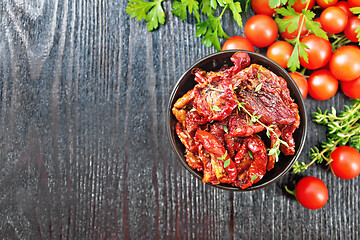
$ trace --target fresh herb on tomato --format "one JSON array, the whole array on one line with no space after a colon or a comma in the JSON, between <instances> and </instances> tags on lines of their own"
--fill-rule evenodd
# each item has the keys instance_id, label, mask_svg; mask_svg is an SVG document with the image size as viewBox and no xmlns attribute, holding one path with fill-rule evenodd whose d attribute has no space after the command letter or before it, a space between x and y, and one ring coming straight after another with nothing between
<instances>
[{"instance_id":1,"label":"fresh herb on tomato","mask_svg":"<svg viewBox=\"0 0 360 240\"><path fill-rule=\"evenodd\" d=\"M288 61L288 68L293 72L300 67L300 57L307 63L309 62L308 57L309 53L305 50L309 47L305 43L300 41L302 31L297 30L302 29L305 24L307 30L311 31L316 36L323 39L328 40L326 32L321 29L321 24L314 21L315 13L309 10L310 1L308 1L306 6L301 13L297 13L294 9L289 6L286 8L280 8L275 10L281 15L284 16L292 17L287 19L283 18L279 18L275 19L276 22L279 28L279 31L282 32L288 31L290 33L298 31L296 38L292 39L284 39L291 43L294 47L292 54Z\"/></svg>"},{"instance_id":2,"label":"fresh herb on tomato","mask_svg":"<svg viewBox=\"0 0 360 240\"><path fill-rule=\"evenodd\" d=\"M354 14L360 14L360 7L352 7L354 8L350 8L350 11ZM355 31L356 34L357 32L357 38L359 41L359 45L360 43L360 26L358 26ZM360 18L360 15L357 17Z\"/></svg>"}]
</instances>

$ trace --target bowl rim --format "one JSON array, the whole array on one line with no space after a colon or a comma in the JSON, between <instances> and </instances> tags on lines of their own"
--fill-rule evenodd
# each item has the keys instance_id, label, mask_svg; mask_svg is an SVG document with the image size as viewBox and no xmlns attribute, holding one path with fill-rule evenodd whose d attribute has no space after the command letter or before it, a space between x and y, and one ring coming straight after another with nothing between
<instances>
[{"instance_id":1,"label":"bowl rim","mask_svg":"<svg viewBox=\"0 0 360 240\"><path fill-rule=\"evenodd\" d=\"M184 159L184 153L180 153L178 149L173 140L171 121L172 115L172 105L176 94L182 82L186 82L185 76L195 67L203 62L205 62L210 58L217 57L215 56L226 54L239 52L239 51L248 53L251 59L251 55L261 58L265 61L269 62L269 65L274 65L278 69L286 76L285 80L286 82L291 81L295 88L295 93L294 94L298 95L298 99L294 99L294 101L298 106L299 110L303 113L305 119L301 122L303 125L300 142L297 150L295 154L285 169L280 172L273 178L267 181L260 184L255 183L255 184L245 189L241 189L240 187L230 186L232 185L219 184L215 185L210 183L205 183L205 184L216 188L230 191L241 192L251 191L261 189L272 184L277 181L290 171L290 170L301 154L302 151L305 144L308 126L307 121L307 113L304 100L299 89L297 85L287 71L278 64L272 60L259 53L242 50L227 50L209 54L201 58L191 65L178 79L170 95L167 108L166 125L168 138L170 142L172 149L176 153L178 161L194 176L200 180L202 180L201 176L199 176L198 172L193 169L188 165ZM299 102L295 100L300 100L300 104ZM274 74L278 75L277 73Z\"/></svg>"}]
</instances>

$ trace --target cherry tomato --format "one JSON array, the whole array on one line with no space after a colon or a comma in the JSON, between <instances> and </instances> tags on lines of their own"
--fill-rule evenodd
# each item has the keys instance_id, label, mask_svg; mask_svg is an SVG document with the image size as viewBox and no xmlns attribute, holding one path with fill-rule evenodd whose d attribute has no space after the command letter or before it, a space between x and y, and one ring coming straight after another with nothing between
<instances>
[{"instance_id":1,"label":"cherry tomato","mask_svg":"<svg viewBox=\"0 0 360 240\"><path fill-rule=\"evenodd\" d=\"M309 5L307 9L310 10L314 6L315 2L315 0L308 0L303 3L302 0L298 0L294 3L295 4L291 6L296 12L300 12L301 13L303 9L307 6L308 2L310 1Z\"/></svg>"},{"instance_id":2,"label":"cherry tomato","mask_svg":"<svg viewBox=\"0 0 360 240\"><path fill-rule=\"evenodd\" d=\"M360 77L356 79L351 81L344 81L340 83L341 88L345 95L346 95L351 98L358 99L360 99Z\"/></svg>"},{"instance_id":3,"label":"cherry tomato","mask_svg":"<svg viewBox=\"0 0 360 240\"><path fill-rule=\"evenodd\" d=\"M255 15L248 19L245 25L245 35L246 37L254 46L259 47L266 47L268 46L276 40L278 34L278 30L277 25L274 20L270 17L266 15L262 14L257 14L259 15Z\"/></svg>"},{"instance_id":4,"label":"cherry tomato","mask_svg":"<svg viewBox=\"0 0 360 240\"><path fill-rule=\"evenodd\" d=\"M342 32L345 28L347 24L348 20L348 17L346 13L340 8L335 6L331 6L323 10L323 11L320 16L320 22L323 30L329 33L338 33Z\"/></svg>"},{"instance_id":5,"label":"cherry tomato","mask_svg":"<svg viewBox=\"0 0 360 240\"><path fill-rule=\"evenodd\" d=\"M290 72L289 74L295 82L297 85L301 93L303 98L305 99L308 93L308 84L306 79L302 74L295 72Z\"/></svg>"},{"instance_id":6,"label":"cherry tomato","mask_svg":"<svg viewBox=\"0 0 360 240\"><path fill-rule=\"evenodd\" d=\"M331 157L332 160L330 164L333 172L337 177L344 179L350 179L354 178L360 174L360 153L355 149L351 147L347 146L342 146L338 147L332 152Z\"/></svg>"},{"instance_id":7,"label":"cherry tomato","mask_svg":"<svg viewBox=\"0 0 360 240\"><path fill-rule=\"evenodd\" d=\"M333 54L329 62L330 71L338 80L345 81L350 81L355 79L360 76L360 50L357 46L347 45L349 46L344 46L336 50Z\"/></svg>"},{"instance_id":8,"label":"cherry tomato","mask_svg":"<svg viewBox=\"0 0 360 240\"><path fill-rule=\"evenodd\" d=\"M302 20L303 22L303 16L304 15L300 16L298 25L299 27L293 32L289 33L288 29L285 30L287 31L281 32L280 33L281 37L285 39L292 39L296 38L299 32L299 30ZM306 27L304 22L301 30L300 35L300 36L304 36L308 33L308 29L307 31ZM287 19L292 18L294 17L288 16L286 16L282 19Z\"/></svg>"},{"instance_id":9,"label":"cherry tomato","mask_svg":"<svg viewBox=\"0 0 360 240\"><path fill-rule=\"evenodd\" d=\"M320 7L325 8L332 6L335 6L333 5L337 4L338 0L328 0L326 3L326 0L316 0L316 2Z\"/></svg>"},{"instance_id":10,"label":"cherry tomato","mask_svg":"<svg viewBox=\"0 0 360 240\"><path fill-rule=\"evenodd\" d=\"M336 93L338 89L338 80L326 69L321 69L312 73L308 79L308 81L309 95L315 99L320 100L325 100L329 99L336 94Z\"/></svg>"},{"instance_id":11,"label":"cherry tomato","mask_svg":"<svg viewBox=\"0 0 360 240\"><path fill-rule=\"evenodd\" d=\"M254 11L258 14L264 14L269 16L273 16L276 12L275 9L270 8L269 4L269 0L251 0L251 5ZM276 8L280 8L280 5L279 7Z\"/></svg>"},{"instance_id":12,"label":"cherry tomato","mask_svg":"<svg viewBox=\"0 0 360 240\"><path fill-rule=\"evenodd\" d=\"M351 8L354 7L360 7L360 0L350 0L346 1L348 2Z\"/></svg>"},{"instance_id":13,"label":"cherry tomato","mask_svg":"<svg viewBox=\"0 0 360 240\"><path fill-rule=\"evenodd\" d=\"M327 203L328 197L328 190L326 186L323 181L318 178L312 176L309 176L302 178L297 184L295 188L296 193L296 197L299 203L305 207L309 209L317 209L321 208Z\"/></svg>"},{"instance_id":14,"label":"cherry tomato","mask_svg":"<svg viewBox=\"0 0 360 240\"><path fill-rule=\"evenodd\" d=\"M302 58L300 58L300 62L302 66L308 69L318 69L326 65L331 57L332 49L331 45L329 41L319 37L312 34L304 37L300 40L302 43L306 44L308 48L304 49L308 54L308 62L307 62Z\"/></svg>"},{"instance_id":15,"label":"cherry tomato","mask_svg":"<svg viewBox=\"0 0 360 240\"><path fill-rule=\"evenodd\" d=\"M350 11L350 6L348 2L346 1L339 1L338 3L333 6L336 6L340 8L346 13L349 18L355 15Z\"/></svg>"},{"instance_id":16,"label":"cherry tomato","mask_svg":"<svg viewBox=\"0 0 360 240\"><path fill-rule=\"evenodd\" d=\"M285 41L279 41L272 43L268 48L267 53L267 57L279 64L281 67L285 68L287 67L288 59L289 59L291 55L293 50L293 46L289 43Z\"/></svg>"},{"instance_id":17,"label":"cherry tomato","mask_svg":"<svg viewBox=\"0 0 360 240\"><path fill-rule=\"evenodd\" d=\"M244 37L240 36L234 36L226 40L222 47L222 51L227 50L245 50L254 52L254 48L250 41Z\"/></svg>"},{"instance_id":18,"label":"cherry tomato","mask_svg":"<svg viewBox=\"0 0 360 240\"><path fill-rule=\"evenodd\" d=\"M351 41L353 42L357 42L359 41L357 37L357 33L355 31L360 25L360 20L359 18L354 16L354 17L349 18L349 19L344 31L345 36Z\"/></svg>"}]
</instances>

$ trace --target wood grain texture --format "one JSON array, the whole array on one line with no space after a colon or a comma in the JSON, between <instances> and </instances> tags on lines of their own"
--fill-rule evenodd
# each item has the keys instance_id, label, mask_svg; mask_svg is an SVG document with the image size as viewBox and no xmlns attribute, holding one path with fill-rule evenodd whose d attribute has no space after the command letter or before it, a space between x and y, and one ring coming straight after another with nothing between
<instances>
[{"instance_id":1,"label":"wood grain texture","mask_svg":"<svg viewBox=\"0 0 360 240\"><path fill-rule=\"evenodd\" d=\"M147 32L145 24L129 18L125 11L127 0L5 0L0 2L0 195L0 239L9 239L360 239L359 206L360 179L340 180L319 165L311 167L306 173L320 178L327 184L330 198L326 206L316 212L305 209L283 192L283 185L290 184L296 176L288 174L280 181L262 190L244 193L227 192L203 184L188 173L177 160L170 146L165 129L167 104L172 89L183 72L200 58L215 50L203 46L200 39L194 37L194 19L181 20L171 14L171 1L163 2L167 16L166 25L151 33ZM309 162L309 149L325 139L325 128L318 126L309 120L309 132L301 159ZM306 102L308 115L319 107L323 109L333 106L340 109L350 101L340 92L330 100L321 102L308 98ZM243 35L243 31L227 16L225 29L231 35ZM251 11L243 15L244 21L252 15Z\"/></svg>"}]
</instances>

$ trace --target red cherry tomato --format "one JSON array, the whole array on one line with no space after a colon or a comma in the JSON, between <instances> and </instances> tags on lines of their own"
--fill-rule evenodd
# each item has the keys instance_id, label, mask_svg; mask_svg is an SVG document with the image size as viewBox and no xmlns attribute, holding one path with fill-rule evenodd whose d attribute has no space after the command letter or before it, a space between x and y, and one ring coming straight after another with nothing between
<instances>
[{"instance_id":1,"label":"red cherry tomato","mask_svg":"<svg viewBox=\"0 0 360 240\"><path fill-rule=\"evenodd\" d=\"M292 39L296 38L299 32L299 30L302 20L303 22L303 16L304 15L300 16L298 25L299 27L293 32L289 33L288 29L285 30L287 31L281 32L280 33L281 37L285 39ZM300 35L300 36L304 36L308 33L308 29L307 31L306 27L304 22L301 30ZM287 19L292 18L294 17L288 16L286 16L282 19Z\"/></svg>"},{"instance_id":2,"label":"red cherry tomato","mask_svg":"<svg viewBox=\"0 0 360 240\"><path fill-rule=\"evenodd\" d=\"M293 46L289 43L285 41L279 41L272 43L268 48L267 53L267 57L279 64L281 67L285 68L287 67L288 59L289 59L291 55L293 50Z\"/></svg>"},{"instance_id":3,"label":"red cherry tomato","mask_svg":"<svg viewBox=\"0 0 360 240\"><path fill-rule=\"evenodd\" d=\"M266 15L262 14L257 14L259 15L255 15L248 19L245 25L245 35L246 37L254 46L259 47L266 47L268 46L276 40L278 34L278 30L277 25L274 20L270 17Z\"/></svg>"},{"instance_id":4,"label":"red cherry tomato","mask_svg":"<svg viewBox=\"0 0 360 240\"><path fill-rule=\"evenodd\" d=\"M296 193L296 197L299 203L305 207L309 209L317 209L321 208L327 203L328 197L328 190L326 186L323 181L322 181L318 178L310 176L309 176L302 178L297 184L295 188Z\"/></svg>"},{"instance_id":5,"label":"red cherry tomato","mask_svg":"<svg viewBox=\"0 0 360 240\"><path fill-rule=\"evenodd\" d=\"M316 2L320 7L325 8L332 6L335 6L333 5L337 4L338 0L328 0L326 3L326 0L316 0Z\"/></svg>"},{"instance_id":6,"label":"red cherry tomato","mask_svg":"<svg viewBox=\"0 0 360 240\"><path fill-rule=\"evenodd\" d=\"M338 80L326 69L321 69L312 73L308 79L308 81L309 95L315 99L320 100L325 100L329 99L336 94L336 93L338 89Z\"/></svg>"},{"instance_id":7,"label":"red cherry tomato","mask_svg":"<svg viewBox=\"0 0 360 240\"><path fill-rule=\"evenodd\" d=\"M347 45L349 46L344 46L336 50L333 54L329 62L330 71L338 80L345 81L350 81L355 79L360 76L360 50L357 46Z\"/></svg>"},{"instance_id":8,"label":"red cherry tomato","mask_svg":"<svg viewBox=\"0 0 360 240\"><path fill-rule=\"evenodd\" d=\"M337 177L344 179L350 179L354 178L360 174L360 153L355 149L351 147L347 146L342 146L338 147L332 152L331 157L332 160L330 164L333 172Z\"/></svg>"},{"instance_id":9,"label":"red cherry tomato","mask_svg":"<svg viewBox=\"0 0 360 240\"><path fill-rule=\"evenodd\" d=\"M359 41L357 37L357 33L355 31L360 25L360 20L359 18L354 16L354 17L349 18L349 19L344 31L345 36L351 41L353 42L357 42Z\"/></svg>"},{"instance_id":10,"label":"red cherry tomato","mask_svg":"<svg viewBox=\"0 0 360 240\"><path fill-rule=\"evenodd\" d=\"M306 79L302 74L295 72L290 72L289 74L295 82L297 85L301 93L303 98L305 99L308 93L308 84Z\"/></svg>"},{"instance_id":11,"label":"red cherry tomato","mask_svg":"<svg viewBox=\"0 0 360 240\"><path fill-rule=\"evenodd\" d=\"M346 1L348 2L351 8L354 7L360 7L360 0L350 0Z\"/></svg>"},{"instance_id":12,"label":"red cherry tomato","mask_svg":"<svg viewBox=\"0 0 360 240\"><path fill-rule=\"evenodd\" d=\"M315 0L308 0L303 3L302 0L298 0L294 3L295 4L291 6L296 12L300 12L301 13L303 9L307 6L308 2L310 1L310 2L307 9L309 10L312 9L315 3Z\"/></svg>"},{"instance_id":13,"label":"red cherry tomato","mask_svg":"<svg viewBox=\"0 0 360 240\"><path fill-rule=\"evenodd\" d=\"M323 11L320 16L320 22L323 30L329 33L338 33L342 32L345 28L347 24L348 20L348 17L346 13L340 8L335 6L331 6L323 10Z\"/></svg>"},{"instance_id":14,"label":"red cherry tomato","mask_svg":"<svg viewBox=\"0 0 360 240\"><path fill-rule=\"evenodd\" d=\"M340 8L346 13L349 18L355 15L350 11L350 6L348 2L346 1L339 1L338 3L333 6L336 6Z\"/></svg>"},{"instance_id":15,"label":"red cherry tomato","mask_svg":"<svg viewBox=\"0 0 360 240\"><path fill-rule=\"evenodd\" d=\"M356 79L351 81L344 81L340 83L341 88L345 95L346 95L351 98L358 99L360 99L360 77Z\"/></svg>"},{"instance_id":16,"label":"red cherry tomato","mask_svg":"<svg viewBox=\"0 0 360 240\"><path fill-rule=\"evenodd\" d=\"M226 40L222 47L222 50L245 50L254 52L254 48L250 41L244 37L240 36L234 36Z\"/></svg>"},{"instance_id":17,"label":"red cherry tomato","mask_svg":"<svg viewBox=\"0 0 360 240\"><path fill-rule=\"evenodd\" d=\"M258 14L264 14L269 16L273 16L276 12L275 9L270 8L269 4L269 0L251 0L251 5L254 11ZM280 8L280 5L279 7L276 8Z\"/></svg>"},{"instance_id":18,"label":"red cherry tomato","mask_svg":"<svg viewBox=\"0 0 360 240\"><path fill-rule=\"evenodd\" d=\"M308 62L307 62L302 58L300 58L300 62L302 66L308 69L318 69L324 67L328 62L331 56L332 50L332 49L331 45L329 41L314 35L310 35L303 37L300 41L305 44L309 47L304 50L308 53Z\"/></svg>"}]
</instances>

